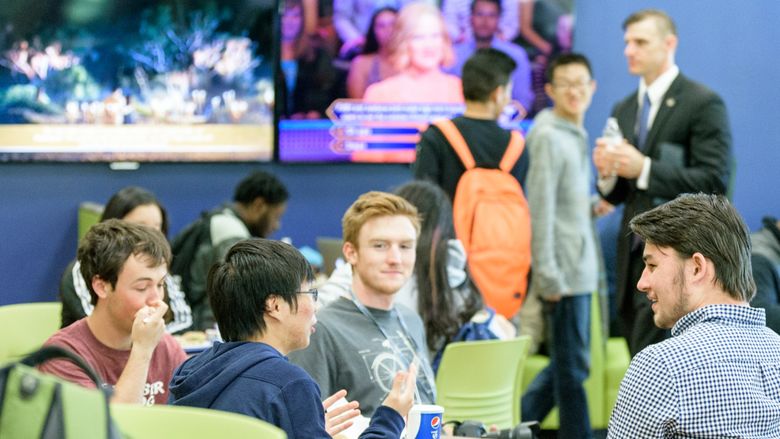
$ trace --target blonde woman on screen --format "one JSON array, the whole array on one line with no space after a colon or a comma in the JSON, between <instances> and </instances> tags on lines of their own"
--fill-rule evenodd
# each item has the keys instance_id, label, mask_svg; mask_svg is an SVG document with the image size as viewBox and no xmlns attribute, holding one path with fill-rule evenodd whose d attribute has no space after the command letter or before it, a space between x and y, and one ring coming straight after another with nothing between
<instances>
[{"instance_id":1,"label":"blonde woman on screen","mask_svg":"<svg viewBox=\"0 0 780 439\"><path fill-rule=\"evenodd\" d=\"M463 103L463 98L460 78L443 72L440 68L451 64L454 58L450 38L440 11L434 6L423 3L413 3L404 7L400 12L396 21L394 30L389 42L389 48L399 73L368 87L364 96L364 101L395 103L411 102L418 103Z\"/></svg>"}]
</instances>

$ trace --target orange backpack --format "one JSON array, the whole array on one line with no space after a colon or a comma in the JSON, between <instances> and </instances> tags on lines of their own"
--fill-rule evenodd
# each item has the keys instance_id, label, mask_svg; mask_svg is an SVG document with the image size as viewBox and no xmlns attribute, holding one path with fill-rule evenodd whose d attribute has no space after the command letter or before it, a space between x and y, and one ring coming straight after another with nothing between
<instances>
[{"instance_id":1,"label":"orange backpack","mask_svg":"<svg viewBox=\"0 0 780 439\"><path fill-rule=\"evenodd\" d=\"M531 221L528 205L519 182L509 173L523 152L524 140L520 132L512 131L511 138L498 169L477 168L473 157L462 135L451 120L441 120L433 123L439 128L459 157L466 169L458 182L453 203L453 217L456 234L466 251L471 276L481 293L485 304L510 319L521 308L527 289L527 278L531 262Z\"/></svg>"}]
</instances>

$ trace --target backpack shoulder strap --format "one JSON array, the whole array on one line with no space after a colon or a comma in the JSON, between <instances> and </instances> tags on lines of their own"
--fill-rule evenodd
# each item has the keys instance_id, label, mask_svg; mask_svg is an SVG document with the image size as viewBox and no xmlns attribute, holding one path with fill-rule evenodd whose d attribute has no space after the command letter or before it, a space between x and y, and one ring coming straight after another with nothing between
<instances>
[{"instance_id":1,"label":"backpack shoulder strap","mask_svg":"<svg viewBox=\"0 0 780 439\"><path fill-rule=\"evenodd\" d=\"M475 161L467 145L465 140L460 132L452 121L448 119L441 119L433 123L444 135L451 146L455 151L466 169L472 169L476 166Z\"/></svg>"},{"instance_id":2,"label":"backpack shoulder strap","mask_svg":"<svg viewBox=\"0 0 780 439\"><path fill-rule=\"evenodd\" d=\"M509 143L500 163L499 168L505 172L510 172L523 152L525 144L523 137L518 131L512 129Z\"/></svg>"}]
</instances>

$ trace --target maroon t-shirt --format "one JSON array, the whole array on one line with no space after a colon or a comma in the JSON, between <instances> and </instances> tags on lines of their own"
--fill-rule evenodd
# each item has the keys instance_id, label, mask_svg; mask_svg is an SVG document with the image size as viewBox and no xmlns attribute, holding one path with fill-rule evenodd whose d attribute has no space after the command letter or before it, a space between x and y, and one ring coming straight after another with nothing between
<instances>
[{"instance_id":1,"label":"maroon t-shirt","mask_svg":"<svg viewBox=\"0 0 780 439\"><path fill-rule=\"evenodd\" d=\"M89 328L85 317L67 327L60 330L47 340L44 345L56 345L69 349L83 358L108 385L115 386L130 356L130 350L117 350L106 346L97 340ZM143 394L144 405L165 404L168 398L168 388L174 369L187 358L181 347L173 337L165 333L153 353ZM41 371L55 375L86 387L95 388L94 384L80 368L68 360L51 360L38 367Z\"/></svg>"}]
</instances>

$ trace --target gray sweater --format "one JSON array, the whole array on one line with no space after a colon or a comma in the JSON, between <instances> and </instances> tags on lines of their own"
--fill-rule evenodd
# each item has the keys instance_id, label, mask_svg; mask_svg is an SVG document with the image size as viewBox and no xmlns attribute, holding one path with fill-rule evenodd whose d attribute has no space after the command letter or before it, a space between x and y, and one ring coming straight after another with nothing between
<instances>
[{"instance_id":1,"label":"gray sweater","mask_svg":"<svg viewBox=\"0 0 780 439\"><path fill-rule=\"evenodd\" d=\"M598 273L597 251L594 240L591 211L591 172L587 134L584 129L554 114L552 110L546 109L537 115L526 142L532 158L525 188L532 219L532 274L531 291L543 297L556 294L569 295L592 293L597 289Z\"/></svg>"},{"instance_id":2,"label":"gray sweater","mask_svg":"<svg viewBox=\"0 0 780 439\"><path fill-rule=\"evenodd\" d=\"M306 370L319 385L322 396L326 397L341 389L348 390L347 399L359 401L362 415L371 416L389 393L396 372L407 369L414 358L420 363L417 377L417 388L422 404L433 404L435 400L435 384L427 355L428 351L422 321L418 315L402 305L395 305L393 311L367 308L375 320L385 331L390 338L386 339L375 323L360 312L351 299L340 297L318 312L316 330L308 347L288 355L291 361ZM408 331L400 324L396 313L400 313Z\"/></svg>"}]
</instances>

